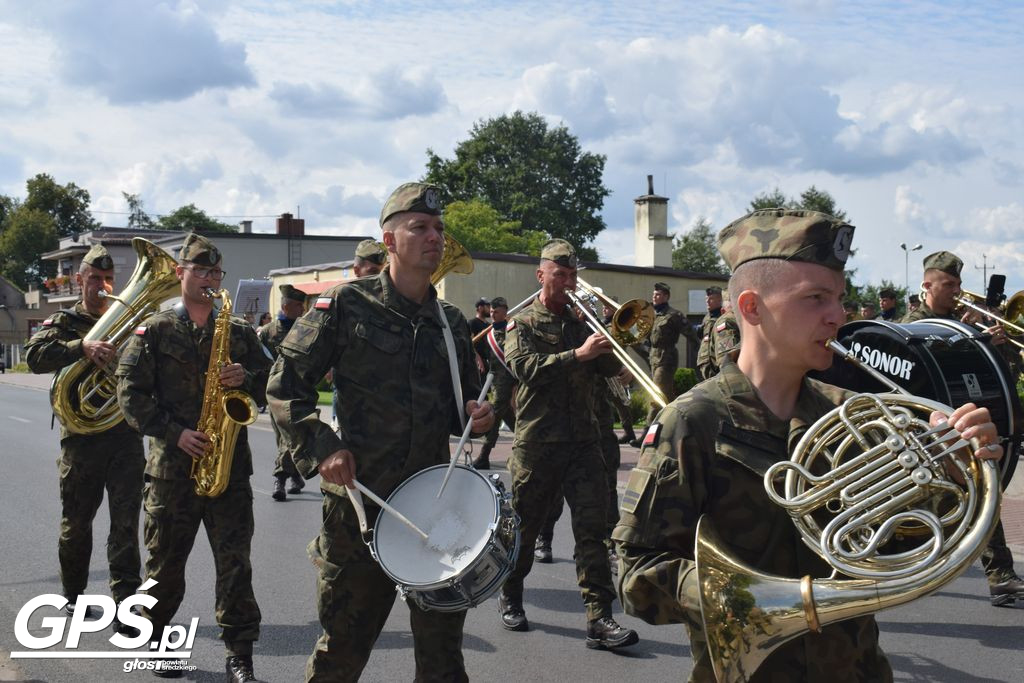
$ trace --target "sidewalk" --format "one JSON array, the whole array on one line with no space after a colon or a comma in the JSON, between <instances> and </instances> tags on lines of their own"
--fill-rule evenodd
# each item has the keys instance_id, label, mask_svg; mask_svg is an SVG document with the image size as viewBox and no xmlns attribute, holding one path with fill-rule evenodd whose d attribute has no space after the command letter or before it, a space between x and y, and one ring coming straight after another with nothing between
<instances>
[{"instance_id":1,"label":"sidewalk","mask_svg":"<svg viewBox=\"0 0 1024 683\"><path fill-rule=\"evenodd\" d=\"M1024 558L1024 463L1020 463L1015 474L1003 496L1001 511L1007 543L1013 551L1018 565ZM22 373L14 373L9 371L0 375L0 384L16 386L44 391L48 391L53 377L49 374L37 375ZM512 449L512 440L510 432L502 431L497 444L489 457L493 469L504 469ZM635 465L639 456L639 449L623 444L620 448L621 456L621 464L618 476L620 493L624 488L630 471ZM259 415L256 425L265 429L270 429L269 415L264 413ZM480 445L479 440L473 449L478 452ZM453 448L459 440L453 437L452 442Z\"/></svg>"}]
</instances>

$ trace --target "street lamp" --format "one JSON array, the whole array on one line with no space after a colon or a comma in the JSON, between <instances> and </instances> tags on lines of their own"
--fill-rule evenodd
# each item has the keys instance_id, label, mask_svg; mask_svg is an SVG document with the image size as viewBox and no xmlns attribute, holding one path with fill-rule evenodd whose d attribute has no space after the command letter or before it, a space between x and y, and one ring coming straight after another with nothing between
<instances>
[{"instance_id":1,"label":"street lamp","mask_svg":"<svg viewBox=\"0 0 1024 683\"><path fill-rule=\"evenodd\" d=\"M918 244L908 249L907 244L905 243L900 243L900 247L905 253L905 296L907 306L909 311L909 298L910 294L909 287L909 252L916 251L922 249L923 245L922 244Z\"/></svg>"}]
</instances>

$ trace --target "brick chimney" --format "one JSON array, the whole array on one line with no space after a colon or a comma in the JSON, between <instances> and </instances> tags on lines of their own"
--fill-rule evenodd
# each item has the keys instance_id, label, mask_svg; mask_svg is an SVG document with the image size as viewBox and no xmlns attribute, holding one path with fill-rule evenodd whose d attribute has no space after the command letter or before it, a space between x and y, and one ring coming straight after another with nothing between
<instances>
[{"instance_id":1,"label":"brick chimney","mask_svg":"<svg viewBox=\"0 0 1024 683\"><path fill-rule=\"evenodd\" d=\"M635 199L634 240L635 247L634 252L635 266L650 267L655 266L672 267L672 236L667 233L667 210L668 198L654 194L653 175L647 175L648 193Z\"/></svg>"},{"instance_id":2,"label":"brick chimney","mask_svg":"<svg viewBox=\"0 0 1024 683\"><path fill-rule=\"evenodd\" d=\"M284 213L276 219L276 231L277 235L291 237L302 237L304 234L304 219L295 219L291 213Z\"/></svg>"}]
</instances>

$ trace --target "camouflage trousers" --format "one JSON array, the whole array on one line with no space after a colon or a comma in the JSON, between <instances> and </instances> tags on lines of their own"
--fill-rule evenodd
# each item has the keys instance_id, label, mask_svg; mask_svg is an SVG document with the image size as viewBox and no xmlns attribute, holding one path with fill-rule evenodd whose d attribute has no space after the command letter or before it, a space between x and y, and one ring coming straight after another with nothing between
<instances>
[{"instance_id":1,"label":"camouflage trousers","mask_svg":"<svg viewBox=\"0 0 1024 683\"><path fill-rule=\"evenodd\" d=\"M611 604L615 597L605 543L609 497L606 470L597 439L591 441L563 443L515 442L509 465L512 476L513 507L520 518L521 550L514 568L502 589L504 594L514 600L522 600L525 579L532 567L534 556L531 551L550 507L561 489L569 506L574 537L577 578L589 620L611 615Z\"/></svg>"},{"instance_id":2,"label":"camouflage trousers","mask_svg":"<svg viewBox=\"0 0 1024 683\"><path fill-rule=\"evenodd\" d=\"M278 450L278 455L276 459L273 474L275 478L285 479L291 477L300 477L299 473L294 464L293 455L291 451L287 446L272 414L271 415L271 422Z\"/></svg>"},{"instance_id":3,"label":"camouflage trousers","mask_svg":"<svg viewBox=\"0 0 1024 683\"><path fill-rule=\"evenodd\" d=\"M610 549L614 547L611 537L612 532L619 521L618 484L618 471L621 464L621 455L619 445L614 431L610 426L602 431L601 448L605 469L605 474L608 487L607 530L604 544ZM538 536L538 541L545 541L550 545L555 525L563 511L564 495L560 487L552 502Z\"/></svg>"},{"instance_id":4,"label":"camouflage trousers","mask_svg":"<svg viewBox=\"0 0 1024 683\"><path fill-rule=\"evenodd\" d=\"M652 378L657 386L660 388L669 404L676 396L675 392L674 375L677 366L668 364L660 364L656 363L653 367ZM646 425L651 426L662 407L652 401L646 419Z\"/></svg>"},{"instance_id":5,"label":"camouflage trousers","mask_svg":"<svg viewBox=\"0 0 1024 683\"><path fill-rule=\"evenodd\" d=\"M1012 554L1006 543L1003 526L1000 520L996 526L981 556L981 562L988 580L990 584L996 584L1007 580L1014 575L1014 564Z\"/></svg>"},{"instance_id":6,"label":"camouflage trousers","mask_svg":"<svg viewBox=\"0 0 1024 683\"><path fill-rule=\"evenodd\" d=\"M61 581L65 595L75 596L86 590L93 544L93 521L107 490L110 525L106 547L110 574L109 583L112 596L118 602L134 594L140 584L139 514L141 505L145 462L141 437L135 432L88 436L76 435L62 439L62 453L57 462L62 510L58 546Z\"/></svg>"},{"instance_id":7,"label":"camouflage trousers","mask_svg":"<svg viewBox=\"0 0 1024 683\"><path fill-rule=\"evenodd\" d=\"M253 494L248 480L230 482L224 493L214 498L195 495L191 479L149 479L146 484L145 501L144 537L149 556L146 562L146 575L159 583L148 591L159 602L147 613L154 626L154 636L158 636L174 617L185 594L185 566L200 526L204 526L214 556L216 571L215 618L222 631L221 636L231 654L244 654L259 637L261 614L253 593L250 550L254 529L252 506Z\"/></svg>"},{"instance_id":8,"label":"camouflage trousers","mask_svg":"<svg viewBox=\"0 0 1024 683\"><path fill-rule=\"evenodd\" d=\"M487 451L493 448L497 441L501 423L505 422L511 429L515 429L515 412L512 401L514 396L516 384L513 379L506 374L499 378L496 374L493 387L493 405L495 417L491 430L487 433L484 445Z\"/></svg>"},{"instance_id":9,"label":"camouflage trousers","mask_svg":"<svg viewBox=\"0 0 1024 683\"><path fill-rule=\"evenodd\" d=\"M361 536L354 511L348 498L325 492L323 506L323 524L320 535L309 544L308 551L311 559L318 569L318 614L323 631L307 664L306 681L358 681L396 599L395 582L388 577L371 555ZM409 600L410 623L416 667L415 681L467 682L462 651L463 633L466 611L446 612L424 611ZM367 513L370 519L374 518L369 507Z\"/></svg>"}]
</instances>

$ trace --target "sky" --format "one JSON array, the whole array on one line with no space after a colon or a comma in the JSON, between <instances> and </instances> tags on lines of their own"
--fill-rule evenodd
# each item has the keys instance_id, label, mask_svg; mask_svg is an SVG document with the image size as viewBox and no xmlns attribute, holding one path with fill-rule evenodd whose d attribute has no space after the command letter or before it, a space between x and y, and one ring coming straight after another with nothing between
<instances>
[{"instance_id":1,"label":"sky","mask_svg":"<svg viewBox=\"0 0 1024 683\"><path fill-rule=\"evenodd\" d=\"M376 235L379 208L393 187L424 175L428 148L448 158L476 121L520 110L540 112L552 125L566 125L587 151L605 155L606 230L594 241L603 262L633 264L633 198L646 193L646 175L654 175L656 192L669 198L669 232L683 234L703 215L717 230L745 214L752 197L777 187L792 197L812 185L830 192L855 226L855 283L906 280L916 289L925 253L950 249L964 259L964 287L983 292L985 273L1005 273L1008 294L1024 288L1024 3L801 0L742 2L530 2L249 0L176 1L120 0L33 3L0 0L0 193L23 198L27 179L41 172L89 190L96 217L105 225L124 226L128 215L122 192L138 194L150 214L164 214L190 202L229 223L251 218L258 232L273 232L275 215L288 211L305 218L307 233Z\"/></svg>"}]
</instances>

